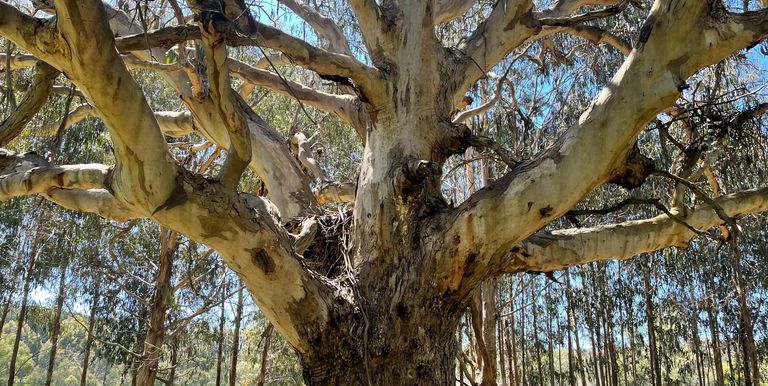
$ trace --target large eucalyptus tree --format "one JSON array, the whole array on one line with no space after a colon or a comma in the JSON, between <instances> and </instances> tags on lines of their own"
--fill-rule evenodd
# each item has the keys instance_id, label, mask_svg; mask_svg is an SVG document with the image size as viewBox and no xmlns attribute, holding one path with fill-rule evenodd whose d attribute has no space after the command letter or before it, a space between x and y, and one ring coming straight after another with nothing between
<instances>
[{"instance_id":1,"label":"large eucalyptus tree","mask_svg":"<svg viewBox=\"0 0 768 386\"><path fill-rule=\"evenodd\" d=\"M504 273L545 272L599 260L629 258L643 252L684 245L701 229L717 226L744 215L768 210L768 187L707 199L705 205L688 208L678 204L666 214L643 220L580 229L542 230L603 184L614 182L629 186L640 185L655 168L634 146L639 133L657 115L668 110L687 87L686 80L701 69L757 44L768 35L768 9L735 13L720 0L655 0L633 45L592 22L622 12L631 4L625 0L562 0L538 6L532 0L498 0L482 14L483 19L457 46L447 47L436 36L438 26L461 18L479 2L471 0L349 0L366 53L355 54L343 29L311 7L295 0L281 1L314 28L323 48L257 21L243 0L188 0L185 7L171 0L177 25L154 30L99 0L57 0L33 2L52 17L39 19L4 1L0 2L0 34L26 53L4 58L11 69L35 64L36 77L26 96L0 127L0 146L15 138L44 103L58 73L63 73L89 102L67 120L93 114L108 126L116 164L53 165L32 153L0 152L0 199L36 194L69 209L95 213L114 220L147 218L215 249L242 278L256 303L299 355L307 384L449 384L455 378L455 328L479 283ZM472 133L462 121L475 112L465 109L467 92L519 47L556 34L568 34L611 45L627 56L623 64L582 115L544 151L529 160L516 161L492 139ZM296 134L290 147L234 90L231 77L298 99L305 104L333 114L355 129L364 148L356 185L329 181L311 156L311 139ZM447 159L470 148L494 148L511 170L456 207L442 196L441 170ZM226 160L214 180L180 166L169 151L166 137L194 133L227 150ZM127 67L157 71L185 104L185 112L154 112ZM323 202L353 201L351 225L334 235L341 248L326 249L316 244ZM276 66L299 66L339 85L336 94L312 89L274 72ZM281 53L262 63L246 63L227 57L227 46L257 46ZM248 166L268 188L266 198L238 191L240 179ZM187 9L195 13L194 22L184 14Z\"/></svg>"}]
</instances>

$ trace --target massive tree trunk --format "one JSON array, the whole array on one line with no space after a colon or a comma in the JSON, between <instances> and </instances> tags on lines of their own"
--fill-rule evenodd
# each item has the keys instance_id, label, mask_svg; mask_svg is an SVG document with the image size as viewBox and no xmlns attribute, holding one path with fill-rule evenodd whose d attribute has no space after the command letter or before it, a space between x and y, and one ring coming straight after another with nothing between
<instances>
[{"instance_id":1,"label":"massive tree trunk","mask_svg":"<svg viewBox=\"0 0 768 386\"><path fill-rule=\"evenodd\" d=\"M684 245L700 230L724 223L724 217L768 210L767 188L717 198L718 212L707 206L645 220L587 228L541 231L601 185L610 181L645 180L650 165L637 161L633 143L649 121L673 104L694 72L762 39L768 32L768 10L741 14L728 13L719 1L656 0L634 48L622 47L628 58L587 110L549 148L527 161L516 162L500 152L511 171L455 207L442 196L441 168L448 158L470 147L500 149L494 141L473 133L453 115L471 86L520 45L580 24L586 16L570 15L587 1L559 1L549 9L535 11L532 0L497 1L483 23L456 48L444 47L435 35L437 21L448 21L473 2L442 2L415 0L388 1L350 0L371 65L361 62L338 47L326 51L255 20L241 0L188 0L200 23L115 40L107 20L118 30L120 19L96 0L55 0L56 19L47 21L33 18L0 1L0 34L68 76L108 127L117 165L50 166L44 160L30 166L28 154L0 153L13 166L0 171L0 199L39 194L70 209L92 212L116 219L147 218L215 249L244 282L256 304L298 354L307 384L453 384L457 347L453 332L480 283L504 273L546 272L608 258L629 258L643 252ZM296 159L278 135L231 88L230 71L244 78L257 74L267 87L333 112L356 129L364 145L353 209L351 225L332 235L341 247L333 251L316 244L318 206L303 168L312 169L308 156ZM341 83L356 95L330 95L227 60L226 45L256 45L282 52L295 64ZM227 158L214 180L195 174L174 163L163 134L194 132L227 149ZM180 95L190 113L154 114L118 51L136 53L139 65L165 71L164 77ZM203 48L205 82L176 66L141 61L165 57L160 47L198 38ZM269 188L268 199L236 192L244 168L250 167ZM144 345L154 354L142 369L142 379L153 379L162 335ZM593 328L600 346L600 313L595 313ZM289 224L302 222L300 234ZM161 52L149 56L148 45Z\"/></svg>"},{"instance_id":2,"label":"massive tree trunk","mask_svg":"<svg viewBox=\"0 0 768 386\"><path fill-rule=\"evenodd\" d=\"M407 316L412 320L407 323L397 323L398 339L384 338L386 332L378 330L366 346L365 340L352 340L342 335L336 341L330 340L329 349L317 350L324 353L325 360L302 357L305 381L310 385L363 384L408 384L412 383L438 385L453 383L457 345L452 337L455 326L447 324L443 319L421 310L410 309ZM401 318L395 309L393 318ZM385 339L375 339L376 335ZM400 314L405 312L401 307Z\"/></svg>"}]
</instances>

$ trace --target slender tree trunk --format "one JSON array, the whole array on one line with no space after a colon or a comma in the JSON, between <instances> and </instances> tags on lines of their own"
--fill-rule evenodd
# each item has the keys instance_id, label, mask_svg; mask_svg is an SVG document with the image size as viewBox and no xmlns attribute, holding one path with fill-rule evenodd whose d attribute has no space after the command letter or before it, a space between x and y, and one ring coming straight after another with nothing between
<instances>
[{"instance_id":1,"label":"slender tree trunk","mask_svg":"<svg viewBox=\"0 0 768 386\"><path fill-rule=\"evenodd\" d=\"M572 317L573 311L572 307L570 283L567 270L565 274L566 278L566 297L567 301L566 306L566 328L568 363L568 386L576 386L575 363L573 348L573 343L572 332L573 328Z\"/></svg>"},{"instance_id":2,"label":"slender tree trunk","mask_svg":"<svg viewBox=\"0 0 768 386\"><path fill-rule=\"evenodd\" d=\"M610 374L610 385L617 386L618 384L619 375L617 351L615 346L613 317L614 307L610 297L608 296L609 290L607 286L607 275L605 272L606 267L604 265L599 276L601 291L600 301L602 313L603 323L605 334L605 350L607 354L607 370Z\"/></svg>"},{"instance_id":3,"label":"slender tree trunk","mask_svg":"<svg viewBox=\"0 0 768 386\"><path fill-rule=\"evenodd\" d=\"M0 311L0 337L2 337L3 333L4 326L8 315L13 298L13 291L9 291L8 295L5 299L3 306L2 311Z\"/></svg>"},{"instance_id":4,"label":"slender tree trunk","mask_svg":"<svg viewBox=\"0 0 768 386\"><path fill-rule=\"evenodd\" d=\"M175 382L176 368L178 364L178 344L179 346L178 340L174 338L170 345L171 349L170 368L167 382L167 386L173 386Z\"/></svg>"},{"instance_id":5,"label":"slender tree trunk","mask_svg":"<svg viewBox=\"0 0 768 386\"><path fill-rule=\"evenodd\" d=\"M693 308L689 322L691 330L691 340L692 346L691 346L694 356L697 372L697 379L700 386L704 386L705 384L704 374L705 370L704 365L704 359L701 350L701 343L699 337L699 333L698 326L699 322L698 317L698 305L697 307L698 300L695 295L693 285L691 282L688 287L689 293L689 300Z\"/></svg>"},{"instance_id":6,"label":"slender tree trunk","mask_svg":"<svg viewBox=\"0 0 768 386\"><path fill-rule=\"evenodd\" d=\"M632 380L631 384L636 386L638 377L637 370L637 359L636 354L637 350L635 342L636 336L635 323L634 312L631 306L630 306L628 311L630 315L629 316L629 330L628 332L630 336L629 342L630 344L631 366L632 370Z\"/></svg>"},{"instance_id":7,"label":"slender tree trunk","mask_svg":"<svg viewBox=\"0 0 768 386\"><path fill-rule=\"evenodd\" d=\"M724 386L724 376L722 362L722 353L720 348L718 320L718 313L714 306L711 298L714 294L711 289L714 285L711 273L704 274L706 281L704 296L704 304L707 314L712 349L716 380L716 386Z\"/></svg>"},{"instance_id":8,"label":"slender tree trunk","mask_svg":"<svg viewBox=\"0 0 768 386\"><path fill-rule=\"evenodd\" d=\"M731 347L731 343L728 339L727 335L724 337L726 338L725 343L728 362L729 367L730 371L730 377L729 375L730 380L729 384L733 384L734 373L738 375L738 371L737 373L735 366L734 368L734 362L732 358Z\"/></svg>"},{"instance_id":9,"label":"slender tree trunk","mask_svg":"<svg viewBox=\"0 0 768 386\"><path fill-rule=\"evenodd\" d=\"M656 337L655 316L653 302L653 295L650 278L651 272L650 274L651 266L649 268L643 271L643 275L645 287L645 296L647 324L649 343L649 347L651 367L651 376L654 386L661 386L661 372L656 343Z\"/></svg>"},{"instance_id":10,"label":"slender tree trunk","mask_svg":"<svg viewBox=\"0 0 768 386\"><path fill-rule=\"evenodd\" d=\"M233 339L231 351L231 362L229 376L229 386L236 386L237 374L237 368L240 340L240 331L243 308L243 289L241 288L238 292L238 298L235 317L235 325L233 333Z\"/></svg>"},{"instance_id":11,"label":"slender tree trunk","mask_svg":"<svg viewBox=\"0 0 768 386\"><path fill-rule=\"evenodd\" d=\"M263 386L265 385L267 369L268 369L268 356L272 338L273 328L271 323L267 325L267 326L262 334L262 337L264 344L262 351L260 368L257 383L258 386Z\"/></svg>"},{"instance_id":12,"label":"slender tree trunk","mask_svg":"<svg viewBox=\"0 0 768 386\"><path fill-rule=\"evenodd\" d=\"M589 332L590 344L592 355L593 368L595 381L595 385L602 385L601 380L599 358L595 336L595 327L594 323L587 323ZM590 314L586 318L591 319ZM589 312L587 309L587 315Z\"/></svg>"},{"instance_id":13,"label":"slender tree trunk","mask_svg":"<svg viewBox=\"0 0 768 386\"><path fill-rule=\"evenodd\" d=\"M498 312L496 304L497 286L497 280L493 278L487 280L482 283L480 288L483 293L483 336L488 352L488 359L486 366L488 369L487 374L489 377L489 382L483 385L496 385L498 377L498 355L497 338L496 334L498 318Z\"/></svg>"},{"instance_id":14,"label":"slender tree trunk","mask_svg":"<svg viewBox=\"0 0 768 386\"><path fill-rule=\"evenodd\" d=\"M508 381L506 363L506 348L504 342L505 333L502 322L499 320L496 325L496 330L498 353L498 360L500 375L501 382L502 386L508 386Z\"/></svg>"},{"instance_id":15,"label":"slender tree trunk","mask_svg":"<svg viewBox=\"0 0 768 386\"><path fill-rule=\"evenodd\" d=\"M600 313L598 310L599 299L596 299L592 306L590 312L593 319L593 327L595 335L595 360L597 371L599 375L598 382L599 385L607 386L608 382L607 376L607 372L605 368L605 357L603 354L604 346L603 335L601 332L601 322Z\"/></svg>"},{"instance_id":16,"label":"slender tree trunk","mask_svg":"<svg viewBox=\"0 0 768 386\"><path fill-rule=\"evenodd\" d=\"M548 367L550 386L555 386L555 375L554 358L554 354L552 342L553 338L552 321L553 317L555 317L552 312L553 307L547 306L547 320L546 324L547 328L547 345ZM546 294L547 298L547 302L551 304L551 293L548 287Z\"/></svg>"},{"instance_id":17,"label":"slender tree trunk","mask_svg":"<svg viewBox=\"0 0 768 386\"><path fill-rule=\"evenodd\" d=\"M3 308L0 312L0 337L2 337L5 323L13 300L14 291L11 288L8 292L8 294L3 304ZM19 270L15 269L14 268L14 272L11 278L9 283L13 289L16 282L18 275Z\"/></svg>"},{"instance_id":18,"label":"slender tree trunk","mask_svg":"<svg viewBox=\"0 0 768 386\"><path fill-rule=\"evenodd\" d=\"M627 361L627 352L626 348L625 335L623 326L625 319L623 313L623 308L619 307L619 320L621 348L622 366L623 385L629 385L628 378L628 373L629 371Z\"/></svg>"},{"instance_id":19,"label":"slender tree trunk","mask_svg":"<svg viewBox=\"0 0 768 386\"><path fill-rule=\"evenodd\" d=\"M539 318L536 316L540 313L537 308L537 303L535 300L532 305L533 323L533 353L535 357L537 369L537 374L538 378L537 380L539 385L543 385L545 377L543 369L542 356L540 348L541 344L540 340L539 325Z\"/></svg>"},{"instance_id":20,"label":"slender tree trunk","mask_svg":"<svg viewBox=\"0 0 768 386\"><path fill-rule=\"evenodd\" d=\"M16 365L19 348L27 311L28 301L28 297L32 281L33 271L34 271L39 247L35 243L30 254L30 259L24 277L24 282L22 294L21 305L17 319L17 329L12 351L9 367L9 375L8 386L13 386L15 381L16 371Z\"/></svg>"},{"instance_id":21,"label":"slender tree trunk","mask_svg":"<svg viewBox=\"0 0 768 386\"><path fill-rule=\"evenodd\" d=\"M481 385L486 386L496 385L497 376L496 357L497 352L495 332L497 316L496 309L496 279L490 279L480 284L473 297L470 308L472 317L472 323L478 355L478 363L482 370L482 378ZM476 192L475 182L476 184L474 164L470 161L465 167L465 175L468 187L468 195ZM482 185L489 183L489 178L486 167L482 167ZM472 160L473 149L469 148L465 154L465 159Z\"/></svg>"},{"instance_id":22,"label":"slender tree trunk","mask_svg":"<svg viewBox=\"0 0 768 386\"><path fill-rule=\"evenodd\" d=\"M52 322L53 326L51 336L51 346L50 355L47 368L45 385L50 386L52 381L53 373L55 364L55 360L61 328L61 316L66 293L66 274L68 265L67 261L60 269L59 283L55 314Z\"/></svg>"},{"instance_id":23,"label":"slender tree trunk","mask_svg":"<svg viewBox=\"0 0 768 386\"><path fill-rule=\"evenodd\" d=\"M740 322L740 335L743 348L745 372L745 386L757 385L761 385L756 345L754 337L754 330L751 312L748 307L746 290L741 275L741 264L740 257L738 252L733 252L733 263L734 275L733 279L736 291L739 306Z\"/></svg>"},{"instance_id":24,"label":"slender tree trunk","mask_svg":"<svg viewBox=\"0 0 768 386\"><path fill-rule=\"evenodd\" d=\"M154 386L165 337L165 324L168 307L168 302L172 285L171 280L178 237L177 233L161 228L160 232L161 236L158 270L156 276L155 287L150 314L149 328L144 341L141 363L138 370L137 381L138 386Z\"/></svg>"},{"instance_id":25,"label":"slender tree trunk","mask_svg":"<svg viewBox=\"0 0 768 386\"><path fill-rule=\"evenodd\" d=\"M568 287L567 292L570 297L568 301L571 312L571 316L573 325L573 331L576 354L577 367L580 377L582 386L587 386L587 382L586 369L583 358L580 341L578 323L578 319L575 307L572 303L573 297L570 280L570 275L568 271L566 271L566 278Z\"/></svg>"},{"instance_id":26,"label":"slender tree trunk","mask_svg":"<svg viewBox=\"0 0 768 386\"><path fill-rule=\"evenodd\" d=\"M520 325L520 335L521 333L520 341L521 363L521 385L524 386L529 385L527 377L526 352L526 343L525 326L525 322L526 316L521 306ZM524 290L522 295L521 304L525 305L526 299Z\"/></svg>"},{"instance_id":27,"label":"slender tree trunk","mask_svg":"<svg viewBox=\"0 0 768 386\"><path fill-rule=\"evenodd\" d=\"M517 359L517 349L514 312L510 312L510 320L505 323L507 332L506 337L506 342L509 367L510 379L510 385L515 386L519 385L519 375ZM514 302L511 307L514 308Z\"/></svg>"},{"instance_id":28,"label":"slender tree trunk","mask_svg":"<svg viewBox=\"0 0 768 386\"><path fill-rule=\"evenodd\" d=\"M471 341L475 354L475 362L478 367L478 374L472 374L476 378L471 381L475 383L479 380L480 385L490 381L491 374L486 362L490 362L490 355L484 339L483 328L483 309L482 292L479 287L473 294L470 306L470 315L472 331L472 337Z\"/></svg>"},{"instance_id":29,"label":"slender tree trunk","mask_svg":"<svg viewBox=\"0 0 768 386\"><path fill-rule=\"evenodd\" d=\"M219 328L219 334L217 354L216 379L216 386L221 386L222 368L223 355L224 343L224 336L225 314L224 291L222 291L222 301L220 309ZM228 268L224 267L225 271Z\"/></svg>"},{"instance_id":30,"label":"slender tree trunk","mask_svg":"<svg viewBox=\"0 0 768 386\"><path fill-rule=\"evenodd\" d=\"M86 386L87 382L87 378L90 361L90 356L94 338L93 332L95 327L97 310L100 301L101 289L101 277L97 276L95 283L95 292L92 301L89 313L89 317L86 343L84 351L80 381L80 386Z\"/></svg>"}]
</instances>

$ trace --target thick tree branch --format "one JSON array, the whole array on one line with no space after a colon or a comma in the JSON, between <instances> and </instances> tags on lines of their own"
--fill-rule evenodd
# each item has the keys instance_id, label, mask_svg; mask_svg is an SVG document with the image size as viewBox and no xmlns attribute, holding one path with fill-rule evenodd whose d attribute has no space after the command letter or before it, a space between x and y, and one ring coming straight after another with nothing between
<instances>
[{"instance_id":1,"label":"thick tree branch","mask_svg":"<svg viewBox=\"0 0 768 386\"><path fill-rule=\"evenodd\" d=\"M612 259L628 259L641 253L654 251L674 246L684 248L696 234L684 225L666 215L662 215L648 219L588 228L579 228L537 233L524 242L504 259L502 270L510 272L517 272L529 270L545 272L591 262ZM768 188L761 188L719 197L715 201L729 217L737 218L756 213L768 211ZM695 208L686 216L680 219L696 229L707 229L723 224L723 219L707 203Z\"/></svg>"},{"instance_id":2,"label":"thick tree branch","mask_svg":"<svg viewBox=\"0 0 768 386\"><path fill-rule=\"evenodd\" d=\"M23 129L31 120L43 106L47 100L59 71L44 62L37 62L35 76L29 89L23 100L17 107L4 121L0 123L0 146L4 146L20 134Z\"/></svg>"},{"instance_id":3,"label":"thick tree branch","mask_svg":"<svg viewBox=\"0 0 768 386\"><path fill-rule=\"evenodd\" d=\"M60 205L65 208L82 212L94 213L106 218L120 221L124 221L140 217L137 213L129 209L121 203L107 190L112 167L96 164L57 166L52 166L42 157L33 153L17 154L0 148L0 202L16 197L39 194L49 200Z\"/></svg>"},{"instance_id":4,"label":"thick tree branch","mask_svg":"<svg viewBox=\"0 0 768 386\"><path fill-rule=\"evenodd\" d=\"M543 25L552 26L569 26L583 23L616 15L624 11L629 4L629 0L622 0L617 2L618 4L600 9L596 10L592 10L584 13L561 18L543 17L538 17L538 21Z\"/></svg>"},{"instance_id":5,"label":"thick tree branch","mask_svg":"<svg viewBox=\"0 0 768 386\"><path fill-rule=\"evenodd\" d=\"M57 204L66 209L86 213L92 213L107 219L118 221L129 221L135 219L140 218L141 214L132 211L115 198L108 190L102 189L89 189L85 190L77 189L52 189L42 195L47 199Z\"/></svg>"},{"instance_id":6,"label":"thick tree branch","mask_svg":"<svg viewBox=\"0 0 768 386\"><path fill-rule=\"evenodd\" d=\"M315 189L315 193L318 204L323 205L330 202L343 203L349 203L354 201L356 187L354 183L329 182L320 185Z\"/></svg>"},{"instance_id":7,"label":"thick tree branch","mask_svg":"<svg viewBox=\"0 0 768 386\"><path fill-rule=\"evenodd\" d=\"M384 58L386 54L390 54L394 52L394 37L396 26L396 20L398 10L393 6L392 2L387 2L390 12L385 16L381 6L374 0L349 0L349 4L355 14L365 45L373 63L380 63Z\"/></svg>"},{"instance_id":8,"label":"thick tree branch","mask_svg":"<svg viewBox=\"0 0 768 386\"><path fill-rule=\"evenodd\" d=\"M163 134L170 137L181 137L190 134L194 132L194 125L190 112L160 111L162 112L155 112L154 115ZM54 135L64 122L63 128L67 129L78 123L88 118L98 118L95 109L86 103L77 107L65 117L50 124L47 128L43 130L43 135Z\"/></svg>"},{"instance_id":9,"label":"thick tree branch","mask_svg":"<svg viewBox=\"0 0 768 386\"><path fill-rule=\"evenodd\" d=\"M208 180L179 169L175 199L153 215L152 219L160 224L188 235L191 239L214 248L225 260L230 267L241 276L259 307L284 335L289 343L302 353L311 349L310 342L327 322L328 314L328 301L334 296L335 290L315 277L303 265L293 246L294 239L279 223L277 208L266 199L249 195L236 193L217 182Z\"/></svg>"},{"instance_id":10,"label":"thick tree branch","mask_svg":"<svg viewBox=\"0 0 768 386\"><path fill-rule=\"evenodd\" d=\"M55 66L61 66L66 75L77 85L109 129L118 163L111 186L117 198L148 214L162 205L172 193L176 171L157 122L145 99L142 91L131 76L114 47L113 34L106 22L108 18L101 2L94 0L80 1L63 0L55 2L56 7L58 32L67 43L68 57L64 63L51 63ZM117 99L121 100L120 104L113 103Z\"/></svg>"},{"instance_id":11,"label":"thick tree branch","mask_svg":"<svg viewBox=\"0 0 768 386\"><path fill-rule=\"evenodd\" d=\"M46 193L52 189L103 189L107 186L106 181L111 172L111 168L103 165L88 164L85 165L51 166L34 168L24 172L19 172L0 176L0 201L4 201L15 197Z\"/></svg>"},{"instance_id":12,"label":"thick tree branch","mask_svg":"<svg viewBox=\"0 0 768 386\"><path fill-rule=\"evenodd\" d=\"M269 186L268 197L278 207L283 218L290 218L315 211L316 204L306 178L280 136L249 108L244 105L253 150L250 167ZM202 84L197 74L190 74L186 65L171 65L170 71L163 71L159 73L178 93L189 109L191 113L179 113L155 114L166 136L190 132L195 127L198 133L222 149L229 149L230 143L226 125L215 112L213 101L202 93ZM131 31L135 35L122 41L130 44L121 48L130 48L132 53L151 66L167 68L153 59L165 57L163 50L152 50L152 56L146 49L158 42L168 47L178 43L173 31L182 31L182 37L199 39L201 34L198 26L184 26L161 30L157 36L153 32L145 35L132 24L117 23L124 18L115 18L114 28ZM253 44L253 39L245 38L239 33L227 33L228 41L238 39L245 44ZM182 68L186 71L179 71L175 68ZM121 46L120 37L117 44Z\"/></svg>"},{"instance_id":13,"label":"thick tree branch","mask_svg":"<svg viewBox=\"0 0 768 386\"><path fill-rule=\"evenodd\" d=\"M49 59L55 59L60 60L64 58L63 53L64 47L63 43L55 32L55 28L50 20L45 20L32 17L23 13L5 1L0 1L0 35L4 36L12 41L24 50L46 61Z\"/></svg>"},{"instance_id":14,"label":"thick tree branch","mask_svg":"<svg viewBox=\"0 0 768 386\"><path fill-rule=\"evenodd\" d=\"M541 26L535 18L533 12L533 4L531 0L502 0L497 2L488 18L480 24L465 43L458 48L464 55L461 67L455 76L458 85L455 94L458 98L462 97L471 86L511 52L530 38L539 33Z\"/></svg>"},{"instance_id":15,"label":"thick tree branch","mask_svg":"<svg viewBox=\"0 0 768 386\"><path fill-rule=\"evenodd\" d=\"M619 173L640 131L659 113L671 106L686 86L684 80L701 68L718 62L740 49L753 44L765 35L765 11L751 14L747 22L728 16L717 0L677 3L672 8L667 0L657 0L643 29L637 46L609 84L599 95L575 125L570 128L547 150L531 161L521 164L508 174L471 197L447 218L440 218L452 224L445 235L447 240L454 240L456 248L443 266L446 289L472 288L483 277L475 274L484 270L519 242L562 215L587 194ZM453 276L457 266L459 272L473 272L469 277ZM509 232L497 232L500 228Z\"/></svg>"},{"instance_id":16,"label":"thick tree branch","mask_svg":"<svg viewBox=\"0 0 768 386\"><path fill-rule=\"evenodd\" d=\"M446 23L463 16L471 7L477 3L477 0L436 0L434 6L434 10L433 23L436 25Z\"/></svg>"},{"instance_id":17,"label":"thick tree branch","mask_svg":"<svg viewBox=\"0 0 768 386\"><path fill-rule=\"evenodd\" d=\"M229 64L233 75L249 83L269 89L298 100L322 111L336 115L343 121L355 129L361 138L365 139L365 124L363 120L365 116L359 98L349 95L338 95L325 93L296 82L286 79L270 71L259 69L234 59L229 59Z\"/></svg>"},{"instance_id":18,"label":"thick tree branch","mask_svg":"<svg viewBox=\"0 0 768 386\"><path fill-rule=\"evenodd\" d=\"M631 44L620 37L614 34L600 28L592 26L580 24L556 27L545 27L544 30L548 32L563 33L584 38L594 45L607 44L619 50L624 56L628 56L632 49Z\"/></svg>"},{"instance_id":19,"label":"thick tree branch","mask_svg":"<svg viewBox=\"0 0 768 386\"><path fill-rule=\"evenodd\" d=\"M564 18L583 7L588 6L602 5L607 6L619 3L619 0L558 0L549 8L540 13L542 17L551 18Z\"/></svg>"},{"instance_id":20,"label":"thick tree branch","mask_svg":"<svg viewBox=\"0 0 768 386\"><path fill-rule=\"evenodd\" d=\"M64 72L78 87L109 130L118 163L112 170L101 166L85 168L37 166L28 170L18 170L17 161L0 179L2 200L22 194L47 193L51 199L74 209L96 211L104 209L110 199L105 193L114 195L114 201L128 208L138 216L147 217L168 228L185 234L195 241L207 244L218 251L232 269L241 274L256 302L292 346L300 352L309 352L313 341L328 321L329 298L337 298L336 291L306 270L293 247L293 239L280 224L275 206L266 199L240 194L218 182L194 175L174 164L157 120L148 105L141 90L129 74L114 45L113 33L105 21L109 19L101 2L94 0L57 0L55 4L57 30L39 31L53 43L45 52L37 46L39 36L19 34L14 24L19 18L9 18L6 9L19 13L5 3L0 3L0 34L19 40L19 46L32 46L32 53ZM265 162L259 164L261 178L269 181L270 190L288 186L285 196L290 198L306 189L310 200L314 201L306 181L284 171L300 170L296 161L282 142L250 109L244 109L248 133ZM217 141L230 146L228 131L220 128L222 121L211 109L214 103L188 101L195 121L214 133ZM44 165L45 161L27 154L24 159L32 159ZM228 72L220 78L228 82ZM200 133L212 134L201 128Z\"/></svg>"},{"instance_id":21,"label":"thick tree branch","mask_svg":"<svg viewBox=\"0 0 768 386\"><path fill-rule=\"evenodd\" d=\"M281 0L279 1L309 24L319 37L327 42L326 51L352 56L348 41L341 28L331 19L323 15L300 0Z\"/></svg>"},{"instance_id":22,"label":"thick tree branch","mask_svg":"<svg viewBox=\"0 0 768 386\"><path fill-rule=\"evenodd\" d=\"M362 63L350 56L331 52L313 46L305 41L290 35L278 29L260 23L256 23L254 32L249 36L232 33L226 24L222 26L216 26L217 30L229 31L226 35L226 41L228 46L258 46L274 49L283 53L292 63L329 77L337 76L349 78L365 90L380 82L377 70ZM189 26L169 27L154 31L118 38L116 43L119 51L133 51L146 50L148 46L169 48L183 41L201 39L201 35L197 27Z\"/></svg>"},{"instance_id":23,"label":"thick tree branch","mask_svg":"<svg viewBox=\"0 0 768 386\"><path fill-rule=\"evenodd\" d=\"M201 17L201 30L203 39L210 94L214 109L225 126L229 135L230 147L226 159L218 176L224 184L236 189L242 174L250 162L252 151L247 122L243 112L243 105L242 100L231 87L230 81L226 47L223 36L214 26L217 15L205 13Z\"/></svg>"}]
</instances>

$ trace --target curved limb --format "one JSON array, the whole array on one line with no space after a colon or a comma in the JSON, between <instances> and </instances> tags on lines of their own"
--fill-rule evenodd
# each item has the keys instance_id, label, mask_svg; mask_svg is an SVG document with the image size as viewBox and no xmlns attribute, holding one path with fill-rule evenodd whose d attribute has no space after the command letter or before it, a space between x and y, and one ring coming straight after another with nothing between
<instances>
[{"instance_id":1,"label":"curved limb","mask_svg":"<svg viewBox=\"0 0 768 386\"><path fill-rule=\"evenodd\" d=\"M451 224L442 237L456 242L456 247L439 266L447 289L463 288L465 283L471 287L502 256L519 242L562 215L587 194L613 177L622 167L639 133L650 120L673 104L685 86L684 80L700 68L718 62L738 50L751 45L768 35L768 9L750 13L728 15L726 11L712 12L709 6L716 6L717 1L677 3L677 8L669 7L668 0L657 0L644 28L638 45L610 83L598 96L576 124L570 128L547 150L531 161L523 163L485 189L472 196L459 207L440 219ZM450 274L456 271L473 273L470 277L458 278ZM499 229L509 229L515 232L495 232ZM590 169L581 168L589 163ZM668 39L674 35L681 39Z\"/></svg>"}]
</instances>

